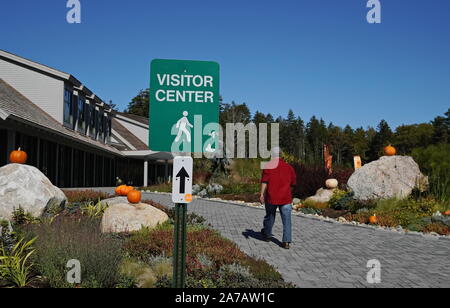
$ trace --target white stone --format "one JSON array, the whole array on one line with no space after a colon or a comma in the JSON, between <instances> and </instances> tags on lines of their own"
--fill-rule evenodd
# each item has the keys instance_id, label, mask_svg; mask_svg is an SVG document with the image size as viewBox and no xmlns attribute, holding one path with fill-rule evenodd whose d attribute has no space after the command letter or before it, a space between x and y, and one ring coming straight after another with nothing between
<instances>
[{"instance_id":1,"label":"white stone","mask_svg":"<svg viewBox=\"0 0 450 308\"><path fill-rule=\"evenodd\" d=\"M17 164L8 164L0 169L0 219L11 220L13 212L20 207L26 212L37 218L41 216L46 208L48 204L60 205L67 200L65 195L58 187L54 186L44 174L36 168L32 166Z\"/></svg>"},{"instance_id":2,"label":"white stone","mask_svg":"<svg viewBox=\"0 0 450 308\"><path fill-rule=\"evenodd\" d=\"M427 179L420 171L419 167L412 157L406 156L383 156L378 160L365 165L354 172L348 182L348 186L355 193L355 198L360 200L381 199L397 198L402 199L410 196L414 188L423 188L427 184Z\"/></svg>"},{"instance_id":3,"label":"white stone","mask_svg":"<svg viewBox=\"0 0 450 308\"><path fill-rule=\"evenodd\" d=\"M337 188L339 183L338 182L336 179L328 179L325 184L328 189L333 189Z\"/></svg>"},{"instance_id":4,"label":"white stone","mask_svg":"<svg viewBox=\"0 0 450 308\"><path fill-rule=\"evenodd\" d=\"M336 220L339 222L344 223L348 221L344 218L344 217L340 217Z\"/></svg>"},{"instance_id":5,"label":"white stone","mask_svg":"<svg viewBox=\"0 0 450 308\"><path fill-rule=\"evenodd\" d=\"M101 229L103 233L113 233L132 232L141 230L144 227L154 228L159 224L166 222L169 218L166 213L150 205L141 203L134 205L127 203L119 203L111 206L106 210L102 218Z\"/></svg>"},{"instance_id":6,"label":"white stone","mask_svg":"<svg viewBox=\"0 0 450 308\"><path fill-rule=\"evenodd\" d=\"M308 198L307 197L306 201L311 201L321 203L325 203L329 202L333 195L334 191L334 189L328 189L320 188L316 193L316 195Z\"/></svg>"}]
</instances>

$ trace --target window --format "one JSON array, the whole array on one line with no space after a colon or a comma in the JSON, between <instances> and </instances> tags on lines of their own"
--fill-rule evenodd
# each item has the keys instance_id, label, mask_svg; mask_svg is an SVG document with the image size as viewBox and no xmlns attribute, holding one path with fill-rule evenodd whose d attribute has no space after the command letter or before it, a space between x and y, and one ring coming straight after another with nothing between
<instances>
[{"instance_id":1,"label":"window","mask_svg":"<svg viewBox=\"0 0 450 308\"><path fill-rule=\"evenodd\" d=\"M85 98L80 96L78 100L78 131L83 134L87 133L86 132L86 126L85 103Z\"/></svg>"},{"instance_id":2,"label":"window","mask_svg":"<svg viewBox=\"0 0 450 308\"><path fill-rule=\"evenodd\" d=\"M94 107L93 118L93 124L94 134L93 138L96 139L97 139L99 131L99 129L98 124L99 124L98 120L99 114L98 110Z\"/></svg>"},{"instance_id":3,"label":"window","mask_svg":"<svg viewBox=\"0 0 450 308\"><path fill-rule=\"evenodd\" d=\"M102 142L104 142L104 124L105 126L104 119L105 118L103 112L103 111L100 111L98 114L98 140Z\"/></svg>"},{"instance_id":4,"label":"window","mask_svg":"<svg viewBox=\"0 0 450 308\"><path fill-rule=\"evenodd\" d=\"M95 103L93 102L91 102L89 108L89 112L90 122L89 126L91 127L89 129L90 133L90 137L91 137L95 139L96 135L96 116Z\"/></svg>"},{"instance_id":5,"label":"window","mask_svg":"<svg viewBox=\"0 0 450 308\"><path fill-rule=\"evenodd\" d=\"M64 124L70 127L73 127L74 122L73 115L73 103L72 105L73 100L72 96L72 92L69 88L65 88L64 93L64 112L63 119Z\"/></svg>"},{"instance_id":6,"label":"window","mask_svg":"<svg viewBox=\"0 0 450 308\"><path fill-rule=\"evenodd\" d=\"M112 126L111 128L112 122L110 117L107 117L105 123L106 123L105 136L106 134L105 142L107 143L111 143L111 136Z\"/></svg>"}]
</instances>

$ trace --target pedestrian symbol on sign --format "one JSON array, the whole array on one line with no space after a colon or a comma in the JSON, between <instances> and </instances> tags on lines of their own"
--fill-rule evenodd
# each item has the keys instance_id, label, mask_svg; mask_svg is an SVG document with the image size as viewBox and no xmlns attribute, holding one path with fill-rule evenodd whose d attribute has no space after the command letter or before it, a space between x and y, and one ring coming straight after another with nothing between
<instances>
[{"instance_id":1,"label":"pedestrian symbol on sign","mask_svg":"<svg viewBox=\"0 0 450 308\"><path fill-rule=\"evenodd\" d=\"M183 117L177 122L176 127L178 129L178 133L176 138L175 139L175 143L179 142L184 133L185 137L186 135L186 141L191 144L191 134L188 128L192 128L194 127L189 121L187 117L190 114L186 111L183 112Z\"/></svg>"}]
</instances>

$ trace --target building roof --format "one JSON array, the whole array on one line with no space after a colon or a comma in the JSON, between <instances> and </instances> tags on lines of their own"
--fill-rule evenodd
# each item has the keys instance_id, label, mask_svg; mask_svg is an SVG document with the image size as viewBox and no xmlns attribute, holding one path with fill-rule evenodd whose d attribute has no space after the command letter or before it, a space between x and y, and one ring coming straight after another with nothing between
<instances>
[{"instance_id":1,"label":"building roof","mask_svg":"<svg viewBox=\"0 0 450 308\"><path fill-rule=\"evenodd\" d=\"M148 117L144 117L132 114L124 113L120 112L116 112L117 115L133 120L145 125L146 126L148 127L149 123L149 121Z\"/></svg>"},{"instance_id":2,"label":"building roof","mask_svg":"<svg viewBox=\"0 0 450 308\"><path fill-rule=\"evenodd\" d=\"M67 73L25 58L19 56L0 49L0 59L5 59L18 65L53 77L59 79L67 81L71 83L75 88L80 90L101 106L105 106L108 113L111 107L107 104L99 97L84 85L76 78L72 75Z\"/></svg>"},{"instance_id":3,"label":"building roof","mask_svg":"<svg viewBox=\"0 0 450 308\"><path fill-rule=\"evenodd\" d=\"M122 152L111 146L100 142L69 129L64 126L16 90L2 79L0 77L0 118L4 120L8 118L41 128L74 140L117 155L123 155Z\"/></svg>"},{"instance_id":4,"label":"building roof","mask_svg":"<svg viewBox=\"0 0 450 308\"><path fill-rule=\"evenodd\" d=\"M116 135L115 133L119 134L121 136L117 136L120 140L120 137L126 140L123 142L126 144L130 151L131 150L148 150L148 146L137 137L124 126L115 118L112 119L112 124L113 134Z\"/></svg>"},{"instance_id":5,"label":"building roof","mask_svg":"<svg viewBox=\"0 0 450 308\"><path fill-rule=\"evenodd\" d=\"M17 64L31 68L52 76L64 80L71 81L75 86L79 87L81 86L81 82L77 80L74 76L64 72L47 66L27 59L5 51L0 49L0 58L4 58L14 62Z\"/></svg>"}]
</instances>

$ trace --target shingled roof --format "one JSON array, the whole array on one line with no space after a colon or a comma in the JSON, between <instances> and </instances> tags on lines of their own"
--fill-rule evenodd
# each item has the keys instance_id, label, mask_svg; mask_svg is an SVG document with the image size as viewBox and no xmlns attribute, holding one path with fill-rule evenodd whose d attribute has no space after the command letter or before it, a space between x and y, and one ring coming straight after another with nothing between
<instances>
[{"instance_id":1,"label":"shingled roof","mask_svg":"<svg viewBox=\"0 0 450 308\"><path fill-rule=\"evenodd\" d=\"M134 150L149 150L148 146L137 137L124 126L115 118L113 118L112 121L112 125L113 131L115 131L131 145L136 149L132 149Z\"/></svg>"},{"instance_id":2,"label":"shingled roof","mask_svg":"<svg viewBox=\"0 0 450 308\"><path fill-rule=\"evenodd\" d=\"M124 155L118 150L111 146L92 139L67 128L60 123L12 87L2 79L0 77L0 118L4 120L11 119L33 125L60 135L97 148L106 151L119 155Z\"/></svg>"}]
</instances>

